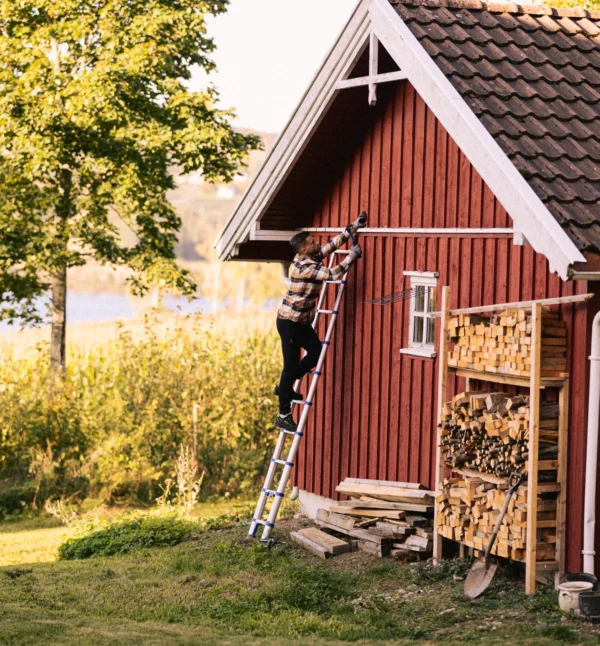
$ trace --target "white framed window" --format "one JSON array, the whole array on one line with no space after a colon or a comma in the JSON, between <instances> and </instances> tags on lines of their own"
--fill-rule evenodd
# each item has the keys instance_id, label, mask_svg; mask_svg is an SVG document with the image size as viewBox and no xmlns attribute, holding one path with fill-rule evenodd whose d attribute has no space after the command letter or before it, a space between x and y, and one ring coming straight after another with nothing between
<instances>
[{"instance_id":1,"label":"white framed window","mask_svg":"<svg viewBox=\"0 0 600 646\"><path fill-rule=\"evenodd\" d=\"M400 349L400 353L430 358L436 357L434 346L435 330L435 319L433 315L436 311L436 287L439 274L435 272L421 272L407 271L403 274L410 278L410 295L408 347Z\"/></svg>"}]
</instances>

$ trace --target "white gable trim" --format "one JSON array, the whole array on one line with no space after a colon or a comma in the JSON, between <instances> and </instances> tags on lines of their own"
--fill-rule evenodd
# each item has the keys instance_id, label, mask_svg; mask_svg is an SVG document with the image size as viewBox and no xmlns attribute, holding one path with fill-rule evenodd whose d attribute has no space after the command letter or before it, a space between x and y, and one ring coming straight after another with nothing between
<instances>
[{"instance_id":1,"label":"white gable trim","mask_svg":"<svg viewBox=\"0 0 600 646\"><path fill-rule=\"evenodd\" d=\"M248 240L252 226L266 210L330 106L337 93L336 85L338 81L346 79L357 60L370 42L370 21L368 11L369 0L361 0L341 34L316 74L310 86L243 197L241 201L214 244L219 257L226 259L236 255L235 247Z\"/></svg>"},{"instance_id":2,"label":"white gable trim","mask_svg":"<svg viewBox=\"0 0 600 646\"><path fill-rule=\"evenodd\" d=\"M239 245L255 236L256 225L260 220L329 107L339 89L339 82L346 79L359 55L363 52L372 34L381 42L406 77L475 168L514 221L515 227L535 250L548 258L551 268L566 280L570 278L571 264L586 260L451 83L441 71L387 0L362 0L314 79L311 85L242 200L215 243L220 258L235 257Z\"/></svg>"},{"instance_id":3,"label":"white gable trim","mask_svg":"<svg viewBox=\"0 0 600 646\"><path fill-rule=\"evenodd\" d=\"M382 44L400 67L416 90L478 172L513 220L516 226L535 250L547 257L551 266L566 281L570 276L570 265L576 262L586 262L584 257L477 117L387 0L371 0L369 9L374 31Z\"/></svg>"}]
</instances>

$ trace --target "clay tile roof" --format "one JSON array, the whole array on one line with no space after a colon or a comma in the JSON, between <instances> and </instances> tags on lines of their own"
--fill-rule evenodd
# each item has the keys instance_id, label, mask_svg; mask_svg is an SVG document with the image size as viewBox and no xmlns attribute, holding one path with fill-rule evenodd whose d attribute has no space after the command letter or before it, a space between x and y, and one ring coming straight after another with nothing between
<instances>
[{"instance_id":1,"label":"clay tile roof","mask_svg":"<svg viewBox=\"0 0 600 646\"><path fill-rule=\"evenodd\" d=\"M588 11L582 8L553 8L548 6L487 3L476 0L408 0L401 2L390 0L393 7L525 178L536 193L582 252L600 252L600 11Z\"/></svg>"}]
</instances>

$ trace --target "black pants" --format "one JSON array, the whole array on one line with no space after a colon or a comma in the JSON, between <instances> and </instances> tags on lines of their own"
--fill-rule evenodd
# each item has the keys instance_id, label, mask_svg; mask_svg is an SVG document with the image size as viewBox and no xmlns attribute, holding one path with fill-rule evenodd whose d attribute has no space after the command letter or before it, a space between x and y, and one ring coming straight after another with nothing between
<instances>
[{"instance_id":1,"label":"black pants","mask_svg":"<svg viewBox=\"0 0 600 646\"><path fill-rule=\"evenodd\" d=\"M277 317L277 329L281 338L283 358L284 363L280 381L279 408L281 414L285 415L290 412L294 382L304 376L316 366L320 356L322 345L315 331L309 323L299 323ZM300 348L304 348L307 352L306 356L300 360Z\"/></svg>"}]
</instances>

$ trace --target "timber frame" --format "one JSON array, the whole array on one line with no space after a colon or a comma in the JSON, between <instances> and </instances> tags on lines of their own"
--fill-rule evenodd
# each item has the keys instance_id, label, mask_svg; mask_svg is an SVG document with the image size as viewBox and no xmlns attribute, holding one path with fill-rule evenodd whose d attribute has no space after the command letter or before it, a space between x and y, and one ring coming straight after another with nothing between
<instances>
[{"instance_id":1,"label":"timber frame","mask_svg":"<svg viewBox=\"0 0 600 646\"><path fill-rule=\"evenodd\" d=\"M440 357L438 368L438 399L437 420L441 419L443 406L446 401L447 382L450 371L466 379L466 390L470 390L472 381L507 384L530 388L530 409L527 474L527 483L519 487L519 492L527 494L527 510L536 509L538 493L557 492L556 529L556 561L538 561L536 557L537 529L537 513L528 513L527 520L525 558L525 592L531 595L535 590L537 574L541 571L555 571L555 585L562 580L565 570L565 549L566 503L569 390L569 377L557 378L541 378L541 350L542 306L588 301L594 295L590 294L568 297L450 310L450 287L443 287L441 291L441 317L439 349ZM509 307L532 309L532 360L530 377L521 377L457 368L449 368L447 324L450 316L471 313L492 312ZM558 466L556 483L538 483L538 462L539 424L541 393L544 388L558 388L559 417L558 422ZM446 467L442 455L440 433L436 430L436 445L435 482L438 494L441 490L446 471L453 471L496 483L499 478L484 473L457 471ZM433 556L435 563L442 558L442 536L434 520ZM461 557L464 553L464 545L461 544ZM434 512L437 519L438 509L437 504Z\"/></svg>"},{"instance_id":2,"label":"timber frame","mask_svg":"<svg viewBox=\"0 0 600 646\"><path fill-rule=\"evenodd\" d=\"M348 87L368 85L370 104L376 103L376 85L382 82L410 82L451 137L470 161L513 220L518 244L526 239L535 250L548 258L551 269L564 280L570 280L574 263L587 263L585 258L501 148L416 38L387 0L361 0L346 26L315 76L310 86L233 214L214 244L221 259L234 259L240 245L250 240L258 225L322 120L338 93ZM378 75L377 46L380 42L401 71ZM369 46L369 76L358 79L349 79L356 62Z\"/></svg>"}]
</instances>

